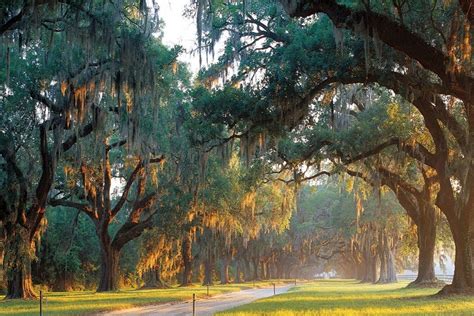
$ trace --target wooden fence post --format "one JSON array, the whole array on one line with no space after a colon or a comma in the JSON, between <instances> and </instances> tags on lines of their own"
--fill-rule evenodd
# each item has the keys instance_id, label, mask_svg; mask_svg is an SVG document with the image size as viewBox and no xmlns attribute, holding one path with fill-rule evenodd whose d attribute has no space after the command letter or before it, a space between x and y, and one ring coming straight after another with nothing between
<instances>
[{"instance_id":1,"label":"wooden fence post","mask_svg":"<svg viewBox=\"0 0 474 316\"><path fill-rule=\"evenodd\" d=\"M40 316L43 316L43 292L44 291L40 290Z\"/></svg>"}]
</instances>

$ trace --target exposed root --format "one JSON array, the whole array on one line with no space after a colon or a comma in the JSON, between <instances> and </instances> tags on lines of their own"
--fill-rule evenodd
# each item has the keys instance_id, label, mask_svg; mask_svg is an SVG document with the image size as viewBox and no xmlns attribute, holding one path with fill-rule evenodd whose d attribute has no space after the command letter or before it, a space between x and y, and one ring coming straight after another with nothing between
<instances>
[{"instance_id":1,"label":"exposed root","mask_svg":"<svg viewBox=\"0 0 474 316\"><path fill-rule=\"evenodd\" d=\"M456 287L451 284L445 286L435 295L438 296L458 295L474 295L474 288L464 287L458 288L460 287Z\"/></svg>"},{"instance_id":2,"label":"exposed root","mask_svg":"<svg viewBox=\"0 0 474 316\"><path fill-rule=\"evenodd\" d=\"M424 280L420 281L416 280L412 282L407 285L407 288L437 288L445 286L446 284L445 282L437 279L434 279L430 280Z\"/></svg>"},{"instance_id":3,"label":"exposed root","mask_svg":"<svg viewBox=\"0 0 474 316\"><path fill-rule=\"evenodd\" d=\"M145 285L140 288L140 290L151 289L168 289L172 287L167 284L163 283L159 284L153 285Z\"/></svg>"}]
</instances>

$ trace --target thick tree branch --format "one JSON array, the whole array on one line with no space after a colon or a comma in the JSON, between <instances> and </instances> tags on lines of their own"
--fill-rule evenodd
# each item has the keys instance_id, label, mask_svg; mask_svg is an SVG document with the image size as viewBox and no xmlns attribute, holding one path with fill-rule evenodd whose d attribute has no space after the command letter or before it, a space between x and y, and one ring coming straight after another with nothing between
<instances>
[{"instance_id":1,"label":"thick tree branch","mask_svg":"<svg viewBox=\"0 0 474 316\"><path fill-rule=\"evenodd\" d=\"M75 209L85 213L90 217L92 218L96 218L96 215L91 210L88 204L70 201L69 199L50 199L48 204L54 207L58 206L62 206Z\"/></svg>"},{"instance_id":2,"label":"thick tree branch","mask_svg":"<svg viewBox=\"0 0 474 316\"><path fill-rule=\"evenodd\" d=\"M439 76L443 81L447 83L452 81L450 74L449 63L449 58L440 50L427 43L423 38L387 16L371 11L361 11L339 4L334 0L279 0L288 14L293 17L306 17L318 13L323 13L327 15L337 27L349 29L355 32L357 28L363 27L369 36L376 34L379 39L388 45L416 60L425 68L430 70ZM467 84L468 88L466 91L471 91L474 84L474 79L466 74L461 73L459 74L453 74L457 83Z\"/></svg>"},{"instance_id":3,"label":"thick tree branch","mask_svg":"<svg viewBox=\"0 0 474 316\"><path fill-rule=\"evenodd\" d=\"M52 111L56 113L62 113L63 109L61 106L59 106L51 100L46 97L42 95L38 92L32 89L31 91L30 89L30 96L34 99L40 102Z\"/></svg>"},{"instance_id":4,"label":"thick tree branch","mask_svg":"<svg viewBox=\"0 0 474 316\"><path fill-rule=\"evenodd\" d=\"M140 160L133 171L132 172L128 179L121 196L119 200L114 207L111 213L113 218L118 212L119 212L125 203L132 186L142 168L145 166L143 160ZM163 154L162 156L150 159L148 163L158 163L162 162L165 159Z\"/></svg>"},{"instance_id":5,"label":"thick tree branch","mask_svg":"<svg viewBox=\"0 0 474 316\"><path fill-rule=\"evenodd\" d=\"M10 30L19 22L20 22L25 13L26 8L27 10L27 5L20 10L18 14L15 15L8 20L0 26L0 36L4 34L6 32Z\"/></svg>"},{"instance_id":6,"label":"thick tree branch","mask_svg":"<svg viewBox=\"0 0 474 316\"><path fill-rule=\"evenodd\" d=\"M125 244L141 235L144 230L148 228L151 228L153 224L153 219L151 214L148 218L138 223L126 222L118 231L113 239L112 243L112 247L118 250L122 248Z\"/></svg>"}]
</instances>

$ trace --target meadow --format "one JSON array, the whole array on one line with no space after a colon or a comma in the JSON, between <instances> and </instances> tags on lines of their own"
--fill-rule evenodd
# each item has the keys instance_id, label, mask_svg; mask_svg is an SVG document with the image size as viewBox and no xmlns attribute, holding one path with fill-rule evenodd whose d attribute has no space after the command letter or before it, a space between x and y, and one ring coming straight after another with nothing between
<instances>
[{"instance_id":1,"label":"meadow","mask_svg":"<svg viewBox=\"0 0 474 316\"><path fill-rule=\"evenodd\" d=\"M190 300L195 292L197 299L207 298L207 286L196 285L189 287L174 287L167 289L144 289L142 290L130 289L104 293L97 293L93 291L57 292L46 292L44 302L44 315L86 315L99 312L124 309L140 306ZM35 315L39 315L39 300L0 300L0 315L13 315L18 316ZM272 285L267 281L237 284L219 285L209 286L209 293L210 296L257 287L263 287Z\"/></svg>"},{"instance_id":2,"label":"meadow","mask_svg":"<svg viewBox=\"0 0 474 316\"><path fill-rule=\"evenodd\" d=\"M421 289L406 289L407 282L402 282L390 284L362 284L358 281L346 280L320 280L297 286L291 289L287 293L260 300L234 309L219 313L218 316L252 316L261 315L284 316L303 316L364 315L474 315L474 299L469 296L460 296L442 297L435 295L439 290L435 288Z\"/></svg>"}]
</instances>

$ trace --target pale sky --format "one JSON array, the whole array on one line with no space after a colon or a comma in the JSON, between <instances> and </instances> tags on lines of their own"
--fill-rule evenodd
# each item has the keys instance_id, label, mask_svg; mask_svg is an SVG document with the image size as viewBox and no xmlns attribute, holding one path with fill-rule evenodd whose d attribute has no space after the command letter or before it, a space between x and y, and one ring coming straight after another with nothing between
<instances>
[{"instance_id":1,"label":"pale sky","mask_svg":"<svg viewBox=\"0 0 474 316\"><path fill-rule=\"evenodd\" d=\"M186 49L187 53L182 54L179 59L180 61L188 63L190 65L190 69L195 73L198 71L199 67L197 54L191 55L191 51L197 47L196 40L196 27L195 20L186 18L183 16L184 8L191 3L191 0L157 0L160 7L159 12L160 18L164 21L165 25L163 29L163 43L169 46L180 45Z\"/></svg>"}]
</instances>

